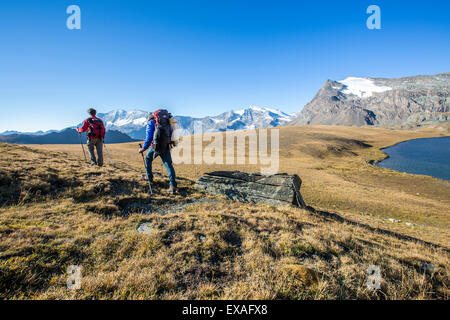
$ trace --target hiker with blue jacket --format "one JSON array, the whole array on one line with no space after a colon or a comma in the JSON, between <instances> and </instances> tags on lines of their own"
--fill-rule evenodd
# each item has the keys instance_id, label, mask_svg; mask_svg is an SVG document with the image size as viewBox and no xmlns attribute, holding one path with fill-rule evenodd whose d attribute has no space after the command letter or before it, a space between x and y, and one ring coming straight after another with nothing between
<instances>
[{"instance_id":1,"label":"hiker with blue jacket","mask_svg":"<svg viewBox=\"0 0 450 320\"><path fill-rule=\"evenodd\" d=\"M161 109L149 114L149 119L147 123L146 134L146 138L143 146L139 149L139 153L143 153L148 149L145 159L146 164L147 176L153 182L152 163L153 160L160 156L165 167L168 173L170 186L167 192L173 194L176 192L177 185L175 172L172 162L170 150L171 143L172 129L170 122L171 115L167 110Z\"/></svg>"}]
</instances>

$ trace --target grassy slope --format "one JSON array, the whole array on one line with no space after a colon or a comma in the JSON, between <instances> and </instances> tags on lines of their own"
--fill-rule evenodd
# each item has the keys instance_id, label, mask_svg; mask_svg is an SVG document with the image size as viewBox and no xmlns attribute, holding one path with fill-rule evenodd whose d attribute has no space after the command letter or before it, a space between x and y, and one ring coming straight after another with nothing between
<instances>
[{"instance_id":1,"label":"grassy slope","mask_svg":"<svg viewBox=\"0 0 450 320\"><path fill-rule=\"evenodd\" d=\"M409 175L369 165L366 161L380 159L385 155L378 149L408 139L439 135L432 129L413 132L366 128L326 127L281 128L281 171L299 174L303 181L302 193L308 205L323 211L337 213L342 219L294 208L243 204L220 200L216 203L191 205L182 212L146 215L131 211L125 217L123 209L130 203L139 202L159 209L205 197L193 191L193 182L202 172L224 168L219 166L178 165L176 169L180 178L181 194L172 199L164 195L165 179L157 177L156 186L157 195L150 199L146 192L147 184L140 179L142 161L136 154L136 144L109 145L109 150L119 164L117 169L106 167L97 172L84 166L80 146L39 146L27 147L0 145L0 200L5 204L0 209L0 297L7 298L326 298L448 298L448 250L376 231L381 228L448 247L450 183L429 177ZM66 270L69 264L83 265L84 269L82 290L75 292L66 291ZM366 269L371 263L381 267L383 280L381 291L374 293L366 289ZM142 222L151 222L153 232L149 235L136 234L136 227ZM257 166L226 166L229 170L257 171ZM432 263L436 268L434 273L421 271L421 262ZM400 219L403 223L392 223L382 219L390 217ZM404 224L405 220L414 223L413 228ZM163 171L158 159L155 169Z\"/></svg>"}]
</instances>

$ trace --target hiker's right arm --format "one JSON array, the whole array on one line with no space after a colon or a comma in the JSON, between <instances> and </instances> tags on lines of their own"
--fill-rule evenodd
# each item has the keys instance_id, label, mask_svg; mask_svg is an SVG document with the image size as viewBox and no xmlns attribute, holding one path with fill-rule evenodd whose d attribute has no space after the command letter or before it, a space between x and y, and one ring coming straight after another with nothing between
<instances>
[{"instance_id":1,"label":"hiker's right arm","mask_svg":"<svg viewBox=\"0 0 450 320\"><path fill-rule=\"evenodd\" d=\"M146 138L144 144L142 148L144 151L148 149L152 142L155 128L155 125L154 121L149 121L147 125L146 134Z\"/></svg>"},{"instance_id":2,"label":"hiker's right arm","mask_svg":"<svg viewBox=\"0 0 450 320\"><path fill-rule=\"evenodd\" d=\"M87 131L87 130L89 126L89 122L88 124L87 118L84 122L82 127L77 129L79 133L83 133L83 132Z\"/></svg>"}]
</instances>

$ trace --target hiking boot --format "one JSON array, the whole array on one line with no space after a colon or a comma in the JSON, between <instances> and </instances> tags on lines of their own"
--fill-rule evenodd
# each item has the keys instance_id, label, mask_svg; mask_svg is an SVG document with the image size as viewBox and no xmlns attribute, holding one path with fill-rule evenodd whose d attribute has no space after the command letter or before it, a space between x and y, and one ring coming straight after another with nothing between
<instances>
[{"instance_id":1,"label":"hiking boot","mask_svg":"<svg viewBox=\"0 0 450 320\"><path fill-rule=\"evenodd\" d=\"M169 189L166 190L167 193L171 194L175 194L176 192L176 188L174 186L170 186Z\"/></svg>"}]
</instances>

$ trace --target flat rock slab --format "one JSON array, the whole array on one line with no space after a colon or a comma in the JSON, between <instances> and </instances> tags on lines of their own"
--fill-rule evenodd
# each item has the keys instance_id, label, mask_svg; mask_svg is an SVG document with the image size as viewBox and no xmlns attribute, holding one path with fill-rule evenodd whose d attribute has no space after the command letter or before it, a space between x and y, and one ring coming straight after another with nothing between
<instances>
[{"instance_id":1,"label":"flat rock slab","mask_svg":"<svg viewBox=\"0 0 450 320\"><path fill-rule=\"evenodd\" d=\"M209 194L223 196L231 200L252 203L263 203L279 205L293 205L301 207L306 207L300 192L300 188L302 182L298 175L278 174L269 176L265 176L260 174L252 174L236 171L218 171L207 173L198 179L195 185L196 189L203 191Z\"/></svg>"}]
</instances>

